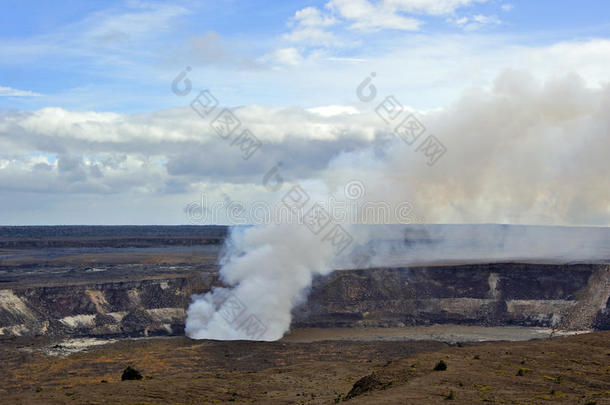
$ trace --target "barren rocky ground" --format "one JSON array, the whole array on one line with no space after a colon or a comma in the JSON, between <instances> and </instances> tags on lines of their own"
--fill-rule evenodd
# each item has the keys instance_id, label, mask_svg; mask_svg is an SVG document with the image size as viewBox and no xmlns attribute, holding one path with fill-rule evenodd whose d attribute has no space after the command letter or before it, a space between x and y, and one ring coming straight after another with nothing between
<instances>
[{"instance_id":1,"label":"barren rocky ground","mask_svg":"<svg viewBox=\"0 0 610 405\"><path fill-rule=\"evenodd\" d=\"M2 403L21 404L147 404L246 403L277 404L327 404L334 403L399 404L494 403L517 404L610 404L610 331L575 336L528 341L449 345L430 341L320 341L307 343L275 342L245 342L196 341L181 337L124 340L103 346L95 346L84 352L63 356L51 356L38 350L50 344L42 339L13 338L3 341L0 347L0 389ZM121 373L128 364L143 372L141 381L120 381ZM447 364L445 372L433 370L441 359Z\"/></svg>"},{"instance_id":2,"label":"barren rocky ground","mask_svg":"<svg viewBox=\"0 0 610 405\"><path fill-rule=\"evenodd\" d=\"M217 262L226 230L219 228L84 228L45 227L36 229L3 228L0 247L0 403L21 404L110 404L217 403L310 404L344 403L433 404L437 403L590 404L610 403L610 332L606 331L549 339L551 322L558 316L566 330L606 328L610 313L608 260L572 263L499 262L387 267L338 271L314 281L307 303L294 309L293 331L279 342L247 342L193 341L181 335L191 293L204 292L219 282ZM140 381L121 381L121 372L130 364L145 376ZM523 340L544 337L536 341L473 343L480 339ZM441 359L448 365L445 371L433 371ZM171 337L142 338L146 335L167 335Z\"/></svg>"}]
</instances>

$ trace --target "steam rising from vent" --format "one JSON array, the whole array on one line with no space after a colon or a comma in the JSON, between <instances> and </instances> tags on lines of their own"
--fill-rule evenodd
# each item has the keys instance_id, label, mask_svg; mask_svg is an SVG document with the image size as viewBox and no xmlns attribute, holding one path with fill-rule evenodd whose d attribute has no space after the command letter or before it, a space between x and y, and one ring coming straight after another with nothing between
<instances>
[{"instance_id":1,"label":"steam rising from vent","mask_svg":"<svg viewBox=\"0 0 610 405\"><path fill-rule=\"evenodd\" d=\"M222 281L233 288L216 288L208 294L196 296L188 310L185 331L188 336L196 339L243 340L266 340L270 341L280 339L289 328L291 320L291 308L306 298L304 294L311 283L312 277L318 274L327 274L332 270L329 266L334 254L332 247L314 235L304 225L279 225L270 227L233 229L220 272Z\"/></svg>"}]
</instances>

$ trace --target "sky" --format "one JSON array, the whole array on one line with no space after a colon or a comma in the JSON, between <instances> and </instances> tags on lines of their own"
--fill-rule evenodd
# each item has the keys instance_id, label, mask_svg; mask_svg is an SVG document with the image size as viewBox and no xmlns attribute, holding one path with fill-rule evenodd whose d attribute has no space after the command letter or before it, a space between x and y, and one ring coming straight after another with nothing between
<instances>
[{"instance_id":1,"label":"sky","mask_svg":"<svg viewBox=\"0 0 610 405\"><path fill-rule=\"evenodd\" d=\"M350 200L346 186L356 184L363 190L362 202L389 203L393 213L388 222L398 222L395 208L405 203L413 207L412 221L431 223L502 223L610 226L610 164L603 153L610 145L608 126L610 46L610 3L605 1L453 0L201 1L117 1L57 2L0 0L0 224L171 224L256 222L252 217L236 219L231 208L249 209L255 202L275 206L294 184L308 190L312 197L329 205ZM427 130L417 142L408 142L397 133L396 124L380 116L378 105L390 95ZM211 122L225 107L241 122L238 131L227 137L216 132ZM431 164L423 147L433 134L442 145L443 155ZM191 107L205 89L217 106L207 115ZM246 128L260 146L251 156L243 150ZM357 89L368 77L377 95L369 102ZM283 187L270 187L265 180L280 172Z\"/></svg>"}]
</instances>

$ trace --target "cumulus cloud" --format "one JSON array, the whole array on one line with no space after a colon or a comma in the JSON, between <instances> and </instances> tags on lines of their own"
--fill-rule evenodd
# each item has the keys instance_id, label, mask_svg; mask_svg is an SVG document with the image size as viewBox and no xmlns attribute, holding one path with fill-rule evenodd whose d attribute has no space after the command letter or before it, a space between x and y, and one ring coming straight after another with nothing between
<instances>
[{"instance_id":1,"label":"cumulus cloud","mask_svg":"<svg viewBox=\"0 0 610 405\"><path fill-rule=\"evenodd\" d=\"M306 42L313 45L337 46L341 41L332 33L325 29L340 22L347 22L351 29L362 31L376 31L387 29L410 31L418 31L423 22L411 15L423 15L432 16L451 15L459 9L470 6L476 3L483 3L487 0L385 0L381 1L357 0L330 0L324 6L326 12L314 7L308 7L297 11L289 23L293 28L291 32L284 35L284 39L299 42ZM482 15L476 16L481 20Z\"/></svg>"},{"instance_id":2,"label":"cumulus cloud","mask_svg":"<svg viewBox=\"0 0 610 405\"><path fill-rule=\"evenodd\" d=\"M446 154L432 167L428 166L425 156L396 137L374 111L338 105L308 109L298 108L276 108L253 105L235 108L235 115L263 142L260 150L248 160L243 159L239 149L217 136L207 122L188 108L166 110L143 114L124 114L68 111L57 107L28 112L4 112L0 117L0 148L5 151L0 160L0 186L6 190L52 193L136 193L193 195L206 186L247 203L257 199L276 200L279 195L267 193L260 182L273 165L282 162L282 174L287 182L309 184L320 199L339 194L349 180L357 179L364 184L370 201L385 201L394 206L406 201L412 203L420 216L429 222L491 222L602 225L610 225L610 204L608 198L610 171L607 161L610 95L609 85L592 89L576 74L541 81L521 71L506 71L495 80L491 88L474 88L465 92L459 100L444 108L420 114L429 134L434 134L447 148Z\"/></svg>"},{"instance_id":3,"label":"cumulus cloud","mask_svg":"<svg viewBox=\"0 0 610 405\"><path fill-rule=\"evenodd\" d=\"M189 184L202 182L257 183L272 163L284 161L291 176L302 178L324 168L330 159L342 151L366 147L372 142L383 142L382 137L376 133L376 128L363 117L357 117L352 121L339 122L325 110L308 111L301 108L272 108L253 105L236 109L235 113L246 127L254 133L265 145L265 160L244 160L238 149L220 138L202 118L189 108L174 109L142 114L125 114L73 111L52 107L30 112L5 112L0 115L0 145L4 151L11 151L2 155L3 187L22 190L67 192L88 189L99 192L126 192L134 189L163 192L164 183L173 177L181 178L187 189ZM39 163L46 164L45 181L26 181L30 177L39 176L32 170ZM83 183L78 187L67 186L74 183ZM35 157L27 155L33 152L39 153Z\"/></svg>"},{"instance_id":4,"label":"cumulus cloud","mask_svg":"<svg viewBox=\"0 0 610 405\"><path fill-rule=\"evenodd\" d=\"M344 19L351 23L350 28L367 31L374 31L382 29L392 29L412 31L418 29L422 23L416 19L397 14L395 8L386 6L385 3L374 4L366 0L331 0L324 6Z\"/></svg>"},{"instance_id":5,"label":"cumulus cloud","mask_svg":"<svg viewBox=\"0 0 610 405\"><path fill-rule=\"evenodd\" d=\"M326 28L336 24L337 20L333 16L325 15L318 9L314 7L307 7L297 11L288 24L292 28L291 32L284 35L283 38L289 41L296 42L306 42L313 45L322 45L329 46L338 40L332 33L326 31Z\"/></svg>"}]
</instances>

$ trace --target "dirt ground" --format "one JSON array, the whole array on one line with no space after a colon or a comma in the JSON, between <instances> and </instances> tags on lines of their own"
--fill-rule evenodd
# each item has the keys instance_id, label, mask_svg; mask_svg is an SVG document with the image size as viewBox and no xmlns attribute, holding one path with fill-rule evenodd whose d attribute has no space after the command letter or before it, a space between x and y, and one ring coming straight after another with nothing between
<instances>
[{"instance_id":1,"label":"dirt ground","mask_svg":"<svg viewBox=\"0 0 610 405\"><path fill-rule=\"evenodd\" d=\"M510 404L610 404L610 331L575 336L519 342L474 343L451 345L429 341L353 341L331 340L306 343L291 342L195 341L184 337L123 340L66 356L49 356L38 349L54 344L42 339L6 339L0 342L0 402L14 404L141 404L250 403L273 404L323 404L336 403L369 404L503 403ZM137 381L121 381L121 373L128 364L143 372L144 379ZM433 371L440 359L447 363L446 371Z\"/></svg>"}]
</instances>

